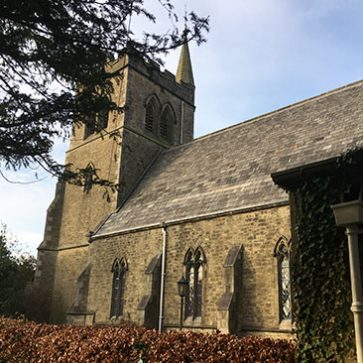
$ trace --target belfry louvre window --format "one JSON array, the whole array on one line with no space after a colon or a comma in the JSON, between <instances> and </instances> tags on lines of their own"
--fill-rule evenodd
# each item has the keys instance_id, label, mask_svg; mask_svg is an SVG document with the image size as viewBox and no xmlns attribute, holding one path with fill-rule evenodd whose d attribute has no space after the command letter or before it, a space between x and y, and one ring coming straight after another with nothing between
<instances>
[{"instance_id":1,"label":"belfry louvre window","mask_svg":"<svg viewBox=\"0 0 363 363\"><path fill-rule=\"evenodd\" d=\"M85 139L92 134L100 132L102 130L107 128L108 124L108 110L104 110L92 115L87 116L85 122L85 126L84 139Z\"/></svg>"},{"instance_id":2,"label":"belfry louvre window","mask_svg":"<svg viewBox=\"0 0 363 363\"><path fill-rule=\"evenodd\" d=\"M196 251L189 249L186 254L184 261L186 277L189 283L189 287L188 292L185 299L185 319L190 318L194 319L202 316L202 302L203 280L203 266L206 262L205 254L200 246Z\"/></svg>"},{"instance_id":3,"label":"belfry louvre window","mask_svg":"<svg viewBox=\"0 0 363 363\"><path fill-rule=\"evenodd\" d=\"M164 139L171 142L172 134L172 129L175 121L174 119L174 115L170 107L171 106L166 106L162 113L160 123L160 129L159 127L160 136Z\"/></svg>"},{"instance_id":4,"label":"belfry louvre window","mask_svg":"<svg viewBox=\"0 0 363 363\"><path fill-rule=\"evenodd\" d=\"M112 289L111 306L110 317L115 317L117 318L123 315L124 300L125 278L126 273L127 269L127 263L124 258L120 259L116 258L112 266Z\"/></svg>"},{"instance_id":5,"label":"belfry louvre window","mask_svg":"<svg viewBox=\"0 0 363 363\"><path fill-rule=\"evenodd\" d=\"M280 317L280 321L287 320L291 320L292 316L291 299L290 271L290 248L291 242L287 238L283 236L277 241L274 251L274 256L277 257L278 263L278 272L279 294Z\"/></svg>"},{"instance_id":6,"label":"belfry louvre window","mask_svg":"<svg viewBox=\"0 0 363 363\"><path fill-rule=\"evenodd\" d=\"M106 129L108 125L108 110L101 110L96 116L96 132L98 132L102 130L102 129Z\"/></svg>"},{"instance_id":7,"label":"belfry louvre window","mask_svg":"<svg viewBox=\"0 0 363 363\"><path fill-rule=\"evenodd\" d=\"M146 130L150 132L154 132L155 131L155 127L157 120L156 121L157 113L157 106L156 102L154 98L151 98L149 102L147 103L146 108L145 119L145 123L144 125Z\"/></svg>"}]
</instances>

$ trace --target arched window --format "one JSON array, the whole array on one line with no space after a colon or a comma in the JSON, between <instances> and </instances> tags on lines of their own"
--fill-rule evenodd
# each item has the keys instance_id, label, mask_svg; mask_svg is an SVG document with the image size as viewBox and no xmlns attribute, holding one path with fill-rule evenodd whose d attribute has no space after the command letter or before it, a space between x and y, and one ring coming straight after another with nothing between
<instances>
[{"instance_id":1,"label":"arched window","mask_svg":"<svg viewBox=\"0 0 363 363\"><path fill-rule=\"evenodd\" d=\"M159 131L160 135L163 139L168 141L172 144L173 138L173 130L175 122L175 118L174 113L169 105L167 105L162 112L161 118L160 120Z\"/></svg>"},{"instance_id":2,"label":"arched window","mask_svg":"<svg viewBox=\"0 0 363 363\"><path fill-rule=\"evenodd\" d=\"M184 259L186 278L189 283L189 287L185 302L185 319L190 318L194 319L202 316L202 300L203 278L203 265L205 264L206 260L204 253L200 246L196 251L189 249L186 254Z\"/></svg>"},{"instance_id":3,"label":"arched window","mask_svg":"<svg viewBox=\"0 0 363 363\"><path fill-rule=\"evenodd\" d=\"M274 256L277 257L278 263L278 272L279 294L280 318L281 321L286 320L291 320L292 316L291 299L290 269L290 248L291 242L284 236L277 241L274 251Z\"/></svg>"},{"instance_id":4,"label":"arched window","mask_svg":"<svg viewBox=\"0 0 363 363\"><path fill-rule=\"evenodd\" d=\"M94 164L91 162L90 161L84 169L81 169L80 174L82 176L83 180L83 189L85 193L89 193L89 192L92 188L94 179L97 175L96 169Z\"/></svg>"},{"instance_id":5,"label":"arched window","mask_svg":"<svg viewBox=\"0 0 363 363\"><path fill-rule=\"evenodd\" d=\"M85 124L84 139L85 139L95 132L96 126L95 128L96 119L96 115L94 114L90 114L85 117Z\"/></svg>"},{"instance_id":6,"label":"arched window","mask_svg":"<svg viewBox=\"0 0 363 363\"><path fill-rule=\"evenodd\" d=\"M107 128L108 124L108 110L103 110L96 114L96 132L98 132L102 130Z\"/></svg>"},{"instance_id":7,"label":"arched window","mask_svg":"<svg viewBox=\"0 0 363 363\"><path fill-rule=\"evenodd\" d=\"M189 288L187 294L185 298L185 318L186 318L193 315L193 309L194 287L194 265L193 252L192 250L188 250L187 254L185 255L185 259L184 261L186 273L185 273L187 281L189 282Z\"/></svg>"},{"instance_id":8,"label":"arched window","mask_svg":"<svg viewBox=\"0 0 363 363\"><path fill-rule=\"evenodd\" d=\"M102 130L107 128L108 124L108 110L103 110L98 113L95 113L87 116L85 122L85 126L84 139L85 139L92 134L100 132Z\"/></svg>"},{"instance_id":9,"label":"arched window","mask_svg":"<svg viewBox=\"0 0 363 363\"><path fill-rule=\"evenodd\" d=\"M146 130L153 133L157 130L157 125L156 127L157 120L157 116L158 106L154 96L147 102L146 106L145 121L144 125Z\"/></svg>"},{"instance_id":10,"label":"arched window","mask_svg":"<svg viewBox=\"0 0 363 363\"><path fill-rule=\"evenodd\" d=\"M116 258L112 266L112 289L111 306L110 317L115 317L117 318L123 315L124 296L125 280L125 276L127 269L127 261L123 258L120 260Z\"/></svg>"}]
</instances>

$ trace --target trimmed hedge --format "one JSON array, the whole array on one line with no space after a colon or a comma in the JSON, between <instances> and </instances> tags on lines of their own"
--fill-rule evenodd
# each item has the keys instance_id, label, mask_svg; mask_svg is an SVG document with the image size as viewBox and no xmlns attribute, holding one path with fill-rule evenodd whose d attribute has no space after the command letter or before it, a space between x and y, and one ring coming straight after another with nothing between
<instances>
[{"instance_id":1,"label":"trimmed hedge","mask_svg":"<svg viewBox=\"0 0 363 363\"><path fill-rule=\"evenodd\" d=\"M0 363L18 362L99 362L106 363L125 362L129 363L144 362L233 362L294 363L295 342L287 340L276 340L253 337L239 337L217 333L207 334L189 332L183 333L174 331L160 334L153 330L148 330L144 328L126 327L119 328L113 327L85 327L66 325L56 325L38 324L33 322L0 317Z\"/></svg>"}]
</instances>

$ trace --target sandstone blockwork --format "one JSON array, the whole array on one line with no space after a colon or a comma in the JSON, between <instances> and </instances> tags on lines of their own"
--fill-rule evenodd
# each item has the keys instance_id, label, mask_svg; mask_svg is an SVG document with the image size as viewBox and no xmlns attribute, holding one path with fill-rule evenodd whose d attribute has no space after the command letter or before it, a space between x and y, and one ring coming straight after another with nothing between
<instances>
[{"instance_id":1,"label":"sandstone blockwork","mask_svg":"<svg viewBox=\"0 0 363 363\"><path fill-rule=\"evenodd\" d=\"M113 81L114 89L113 100L124 110L120 112L110 112L104 121L100 130L91 130L83 125L74 125L73 132L65 162L74 170L84 169L90 166L96 170L98 176L118 186L117 192L113 192L109 189L95 185L88 189L59 182L56 189L54 200L48 210L44 239L38 249L38 265L35 279L29 299L37 306L43 306L37 313L31 313L39 320L47 320L58 322L77 319L74 308L79 312L81 306L86 306L84 301L79 305L78 301L86 289L84 278L82 283L79 278L86 268L90 269L92 264L88 242L89 236L106 217L124 203L159 155L161 151L193 139L194 111L194 86L177 83L174 75L166 71L162 73L154 63L148 64L134 56L124 56L109 67L115 75ZM145 129L146 106L151 96L158 100L158 107L155 111L154 123L155 133ZM91 319L88 314L87 322Z\"/></svg>"},{"instance_id":2,"label":"sandstone blockwork","mask_svg":"<svg viewBox=\"0 0 363 363\"><path fill-rule=\"evenodd\" d=\"M160 220L155 223L119 230L115 221L119 210L125 211L130 199L141 185L154 185L152 180L160 174L159 156L171 148L178 149L183 144L192 144L194 123L194 85L176 81L175 76L166 71L162 72L153 64L148 64L132 56L126 56L110 66L116 75L114 79L115 100L124 110L120 113L110 113L102 129L95 132L82 126L75 126L66 160L75 170L92 165L100 177L119 185L117 191L113 193L103 187L94 185L87 189L63 183L58 184L54 201L48 210L44 241L39 247L37 272L31 296L39 311L33 312L36 319L77 324L119 324L128 323L165 330L182 328L203 331L219 330L239 334L266 334L279 336L290 333L291 329L280 317L281 292L278 259L274 255L275 244L282 238L290 240L290 211L286 196L272 188L274 203L267 203L266 198L257 206L223 211L201 217L187 215L174 221ZM238 180L231 176L235 164L229 163L213 183L197 183L193 190L201 200L206 197L212 207L223 207L208 190L215 187L220 196L223 185ZM153 192L143 197L144 213L152 216L155 196L166 195L175 187L182 188L174 174L166 173ZM175 168L193 184L191 165L183 165L182 160L173 160ZM188 215L193 208L187 199L188 189L182 195L172 197ZM184 276L188 283L182 311L177 282ZM158 164L151 177L148 170ZM234 187L225 189L231 193L238 190Z\"/></svg>"},{"instance_id":3,"label":"sandstone blockwork","mask_svg":"<svg viewBox=\"0 0 363 363\"><path fill-rule=\"evenodd\" d=\"M287 332L281 325L279 310L278 260L274 256L274 248L281 236L289 236L290 230L289 206L283 206L205 220L183 223L97 239L90 244L91 269L87 305L88 313L93 312L95 323L104 324L113 320L110 315L112 288L112 265L115 258L125 258L128 262L123 300L123 313L121 320L158 329L160 318L164 329L174 329L180 326L180 298L178 294L177 281L186 274L185 256L189 249L203 249L206 261L203 265L201 280L201 316L183 319L183 327L198 330L219 330L241 334L249 332L265 332L271 334L277 334ZM160 289L163 240L166 248L163 311L160 316ZM232 301L225 306L221 306L224 296L229 296ZM155 309L145 308L152 298ZM164 240L163 227L167 233Z\"/></svg>"}]
</instances>

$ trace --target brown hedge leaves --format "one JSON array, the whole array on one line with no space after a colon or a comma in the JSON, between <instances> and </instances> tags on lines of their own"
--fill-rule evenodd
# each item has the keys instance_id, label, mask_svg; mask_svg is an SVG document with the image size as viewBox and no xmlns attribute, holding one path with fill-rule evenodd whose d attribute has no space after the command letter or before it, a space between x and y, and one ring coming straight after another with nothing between
<instances>
[{"instance_id":1,"label":"brown hedge leaves","mask_svg":"<svg viewBox=\"0 0 363 363\"><path fill-rule=\"evenodd\" d=\"M182 333L173 331L167 333L159 334L155 331L142 328L128 327L117 328L113 327L84 327L64 325L49 325L0 317L0 363L15 363L29 362L33 363L50 362L64 363L73 362L92 362L113 363L117 362L138 363L141 358L143 362L195 362L212 363L233 362L294 363L295 343L291 341L281 340L264 339L253 337L241 337L216 333L210 334L205 334L190 332Z\"/></svg>"}]
</instances>

